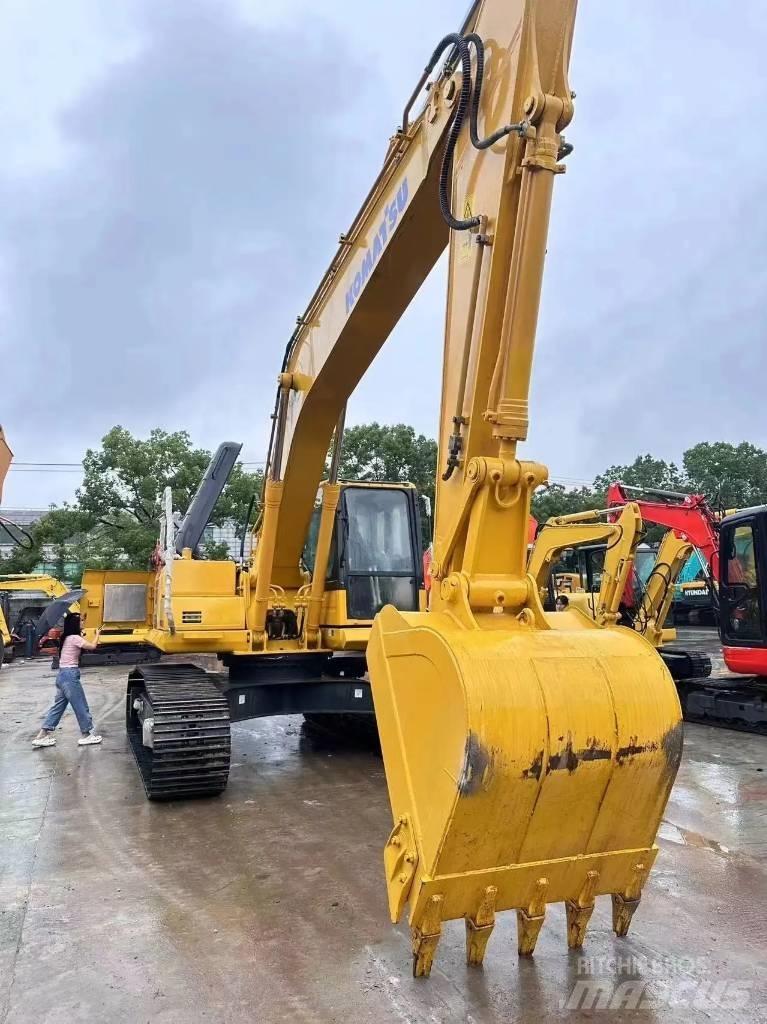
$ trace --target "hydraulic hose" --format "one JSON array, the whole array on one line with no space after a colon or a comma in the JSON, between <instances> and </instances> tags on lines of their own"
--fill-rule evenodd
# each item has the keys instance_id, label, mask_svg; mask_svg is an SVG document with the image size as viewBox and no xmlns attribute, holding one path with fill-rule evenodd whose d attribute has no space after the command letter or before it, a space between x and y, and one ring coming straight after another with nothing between
<instances>
[{"instance_id":1,"label":"hydraulic hose","mask_svg":"<svg viewBox=\"0 0 767 1024\"><path fill-rule=\"evenodd\" d=\"M461 90L457 105L452 117L439 176L439 199L440 209L444 220L452 230L463 231L479 226L480 222L479 217L460 219L454 217L450 207L449 191L452 180L452 168L454 151L471 101L472 86L471 73L471 58L468 45L464 37L456 33L449 33L438 43L425 70L426 75L431 74L443 52L449 47L455 48L461 63L462 73Z\"/></svg>"},{"instance_id":2,"label":"hydraulic hose","mask_svg":"<svg viewBox=\"0 0 767 1024\"><path fill-rule=\"evenodd\" d=\"M463 219L456 218L451 211L449 194L452 177L452 170L454 151L468 111L469 118L469 131L471 143L478 150L487 149L512 132L524 133L528 127L526 121L506 125L482 140L478 133L478 117L484 74L484 44L480 36L474 33L463 36L452 32L439 42L424 72L426 77L431 74L441 55L448 47L452 47L461 64L462 72L461 92L451 121L439 177L439 197L440 209L444 220L452 230L459 231L470 230L480 226L481 220L478 215ZM472 78L470 45L474 47L476 55L476 69L473 83Z\"/></svg>"},{"instance_id":3,"label":"hydraulic hose","mask_svg":"<svg viewBox=\"0 0 767 1024\"><path fill-rule=\"evenodd\" d=\"M527 125L523 122L504 126L482 140L478 135L478 121L479 103L482 89L484 74L484 44L480 36L475 33L470 33L464 37L466 43L474 46L476 55L476 69L470 107L470 136L472 144L476 149L481 150L487 149L507 135L515 131L521 133L526 129Z\"/></svg>"},{"instance_id":4,"label":"hydraulic hose","mask_svg":"<svg viewBox=\"0 0 767 1024\"><path fill-rule=\"evenodd\" d=\"M257 496L255 490L251 497L243 523L242 528L242 532L240 546L239 559L241 566L244 561L244 553L246 536L250 519Z\"/></svg>"}]
</instances>

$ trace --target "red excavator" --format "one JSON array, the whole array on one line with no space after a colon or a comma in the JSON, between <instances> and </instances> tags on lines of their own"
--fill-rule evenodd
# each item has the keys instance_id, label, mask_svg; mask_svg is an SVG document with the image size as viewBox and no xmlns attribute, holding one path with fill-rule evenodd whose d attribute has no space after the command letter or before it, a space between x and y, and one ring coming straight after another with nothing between
<instances>
[{"instance_id":1,"label":"red excavator","mask_svg":"<svg viewBox=\"0 0 767 1024\"><path fill-rule=\"evenodd\" d=\"M719 525L718 588L719 622L725 663L733 673L754 674L767 680L767 505L742 510L725 517Z\"/></svg>"},{"instance_id":2,"label":"red excavator","mask_svg":"<svg viewBox=\"0 0 767 1024\"><path fill-rule=\"evenodd\" d=\"M705 496L657 489L637 488L614 482L608 490L607 507L622 507L629 501L638 503L644 521L666 527L698 549L709 571L709 582L717 611L724 663L730 672L751 678L727 677L678 683L686 719L755 732L767 732L767 506L754 507L723 516L712 509Z\"/></svg>"}]
</instances>

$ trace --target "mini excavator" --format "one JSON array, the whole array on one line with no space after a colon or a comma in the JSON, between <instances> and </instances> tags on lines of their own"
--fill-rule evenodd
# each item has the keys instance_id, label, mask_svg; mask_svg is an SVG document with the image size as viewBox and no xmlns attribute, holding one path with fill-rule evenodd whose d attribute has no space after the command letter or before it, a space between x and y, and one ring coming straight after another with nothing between
<instances>
[{"instance_id":1,"label":"mini excavator","mask_svg":"<svg viewBox=\"0 0 767 1024\"><path fill-rule=\"evenodd\" d=\"M530 556L528 570L535 578L544 603L551 589L555 598L561 591L567 597L568 607L577 609L601 625L629 625L644 636L660 653L675 680L701 679L710 675L712 666L708 656L665 646L676 639L676 632L665 625L673 598L675 582L693 549L693 543L670 530L663 536L646 581L641 583L635 569L637 549L643 535L642 503L626 500L617 507L579 512L549 519L540 529ZM586 573L552 574L552 568L565 550L573 549L582 557Z\"/></svg>"},{"instance_id":2,"label":"mini excavator","mask_svg":"<svg viewBox=\"0 0 767 1024\"><path fill-rule=\"evenodd\" d=\"M129 675L127 728L150 797L221 792L228 772L230 720L330 703L321 691L337 694L336 711L363 704L371 687L394 822L383 855L390 914L396 922L409 906L414 975L429 975L444 921L465 919L467 963L481 965L498 912L516 912L519 954L532 955L549 904L565 903L569 947L580 948L598 896L611 896L614 932L626 935L656 855L655 838L683 752L681 712L673 680L653 646L631 629L603 629L583 616L546 613L526 562L531 493L548 479L546 467L517 454L528 433L528 397L553 187L572 148L562 136L574 113L568 72L576 0L478 0L460 28L439 41L405 106L379 174L287 345L278 382L261 518L249 564L195 560L193 538L166 543L167 558L133 593L149 642L162 651L219 653L228 673L206 673L192 665L142 665ZM341 417L352 392L446 246L449 263L430 610L422 606L419 551L413 560L414 502L405 488L341 486L337 478ZM86 628L100 624L105 598L117 606L123 596L104 587L87 595ZM312 557L306 555L318 485L323 501ZM321 482L332 437L335 453L328 478Z\"/></svg>"},{"instance_id":3,"label":"mini excavator","mask_svg":"<svg viewBox=\"0 0 767 1024\"><path fill-rule=\"evenodd\" d=\"M705 656L693 651L673 651L682 666L688 661L693 672L675 673L686 720L743 731L767 733L767 506L749 508L723 515L713 510L705 496L654 488L638 488L614 482L608 489L607 505L616 511L630 504L638 506L644 521L668 528L663 543L676 548L678 558L684 551L697 550L708 574L708 586L717 615L724 663L732 675L706 681L700 678L711 671L698 671ZM658 587L665 585L662 577L658 575Z\"/></svg>"}]
</instances>

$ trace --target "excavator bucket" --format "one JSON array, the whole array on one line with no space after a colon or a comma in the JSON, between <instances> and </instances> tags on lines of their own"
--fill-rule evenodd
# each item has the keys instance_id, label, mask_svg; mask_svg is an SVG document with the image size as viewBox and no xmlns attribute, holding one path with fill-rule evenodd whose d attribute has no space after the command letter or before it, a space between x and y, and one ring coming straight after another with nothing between
<instances>
[{"instance_id":1,"label":"excavator bucket","mask_svg":"<svg viewBox=\"0 0 767 1024\"><path fill-rule=\"evenodd\" d=\"M640 636L624 628L598 629L581 625L573 612L547 616L551 629L511 619L500 628L467 628L445 612L402 613L388 606L376 618L367 657L395 825L384 852L391 920L396 921L410 904L415 976L428 975L443 921L465 917L468 963L481 964L496 912L517 911L519 954L531 955L549 903L566 904L568 946L580 948L597 895L611 894L614 932L625 935L657 852L654 840L680 761L682 746L681 712L672 678L652 647Z\"/></svg>"}]
</instances>

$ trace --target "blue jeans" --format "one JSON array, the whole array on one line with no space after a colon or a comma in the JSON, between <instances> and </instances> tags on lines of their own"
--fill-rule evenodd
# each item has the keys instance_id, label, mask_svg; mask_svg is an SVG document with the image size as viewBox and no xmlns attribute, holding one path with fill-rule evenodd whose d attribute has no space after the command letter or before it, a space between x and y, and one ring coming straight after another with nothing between
<instances>
[{"instance_id":1,"label":"blue jeans","mask_svg":"<svg viewBox=\"0 0 767 1024\"><path fill-rule=\"evenodd\" d=\"M47 713L42 726L46 730L53 731L58 725L69 703L76 716L81 732L85 735L93 729L93 723L88 704L80 679L80 668L63 668L58 671L56 679L56 699Z\"/></svg>"}]
</instances>

